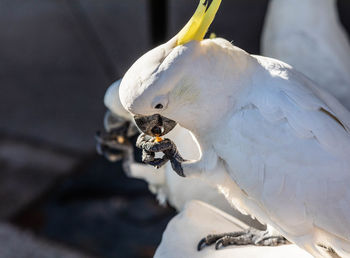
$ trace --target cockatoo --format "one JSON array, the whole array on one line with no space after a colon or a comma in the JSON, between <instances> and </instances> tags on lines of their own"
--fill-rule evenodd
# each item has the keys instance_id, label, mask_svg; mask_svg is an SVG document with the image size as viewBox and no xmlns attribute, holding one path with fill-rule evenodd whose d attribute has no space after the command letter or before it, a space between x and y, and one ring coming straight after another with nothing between
<instances>
[{"instance_id":1,"label":"cockatoo","mask_svg":"<svg viewBox=\"0 0 350 258\"><path fill-rule=\"evenodd\" d=\"M317 83L321 87L334 95L346 107L350 110L350 43L345 31L340 22L336 4L336 0L271 0L269 6L263 31L262 42L262 54L268 56L276 58L291 65L296 69L302 72Z\"/></svg>"},{"instance_id":2,"label":"cockatoo","mask_svg":"<svg viewBox=\"0 0 350 258\"><path fill-rule=\"evenodd\" d=\"M232 206L219 191L215 185L213 185L204 178L201 180L178 177L173 171L169 163L157 170L154 167L135 162L133 158L133 149L127 138L139 133L134 124L132 115L124 109L119 98L119 89L121 80L118 80L109 87L105 94L104 103L108 110L105 115L104 124L107 134L100 133L96 136L97 140L97 148L99 153L105 155L108 160L113 161L118 161L123 159L123 166L128 176L145 180L149 184L149 188L157 197L158 201L162 204L168 203L178 211L182 211L188 201L195 200L201 200L229 213L252 227L263 229L263 225L252 219L249 215L245 215L232 208ZM173 141L177 143L177 147L182 154L191 159L199 159L199 149L190 132L178 125L167 135Z\"/></svg>"},{"instance_id":3,"label":"cockatoo","mask_svg":"<svg viewBox=\"0 0 350 258\"><path fill-rule=\"evenodd\" d=\"M104 118L104 125L106 133L97 132L95 137L97 141L97 152L102 155L103 155L110 161L115 162L123 159L123 167L127 174L130 174L130 164L134 163L132 143L127 139L139 133L133 122L130 121L130 115L122 106L118 98L116 102L113 97L115 94L119 94L119 87L121 80L119 80L109 87L105 95L104 103L108 109Z\"/></svg>"},{"instance_id":4,"label":"cockatoo","mask_svg":"<svg viewBox=\"0 0 350 258\"><path fill-rule=\"evenodd\" d=\"M333 97L321 89L313 82L287 64L267 57L251 55L222 38L202 40L220 5L220 0L207 1L202 0L195 14L184 28L171 40L147 53L134 63L122 80L119 91L121 103L134 117L136 124L145 134L158 138L167 133L178 124L192 132L200 147L200 159L193 161L184 161L173 142L168 139L156 141L141 135L138 145L143 148L147 162L157 165L162 163L156 159L152 160L151 152L165 152L163 160L175 160L182 165L173 167L180 176L210 178L213 184L219 184L227 200L242 210L275 229L289 240L315 256L328 256L327 249L344 257L350 256L350 142L350 113ZM267 232L250 232L244 232L209 236L200 241L199 248L215 243L217 247L233 244L279 244L282 239Z\"/></svg>"}]
</instances>

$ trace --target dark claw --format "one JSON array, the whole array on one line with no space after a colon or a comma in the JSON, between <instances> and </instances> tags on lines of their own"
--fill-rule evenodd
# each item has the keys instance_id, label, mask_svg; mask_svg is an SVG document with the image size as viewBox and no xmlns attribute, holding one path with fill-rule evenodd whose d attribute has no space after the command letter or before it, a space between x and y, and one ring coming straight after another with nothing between
<instances>
[{"instance_id":1,"label":"dark claw","mask_svg":"<svg viewBox=\"0 0 350 258\"><path fill-rule=\"evenodd\" d=\"M168 162L168 159L165 157L161 158L158 158L154 159L154 161L148 163L148 164L153 166L157 168L158 169L164 165Z\"/></svg>"},{"instance_id":2,"label":"dark claw","mask_svg":"<svg viewBox=\"0 0 350 258\"><path fill-rule=\"evenodd\" d=\"M183 171L183 169L181 163L174 159L171 159L171 162L172 168L178 175L182 177L186 177Z\"/></svg>"},{"instance_id":3,"label":"dark claw","mask_svg":"<svg viewBox=\"0 0 350 258\"><path fill-rule=\"evenodd\" d=\"M216 243L215 245L215 249L218 250L222 247L226 246L224 244L224 243L223 239L219 239Z\"/></svg>"},{"instance_id":4,"label":"dark claw","mask_svg":"<svg viewBox=\"0 0 350 258\"><path fill-rule=\"evenodd\" d=\"M209 246L215 243L219 240L225 235L223 234L219 234L215 235L209 235L206 237L200 240L197 246L197 250L199 251L203 249L204 247Z\"/></svg>"},{"instance_id":5,"label":"dark claw","mask_svg":"<svg viewBox=\"0 0 350 258\"><path fill-rule=\"evenodd\" d=\"M205 246L206 248L207 243L206 245L206 238L202 238L199 242L197 246L197 251L201 251Z\"/></svg>"}]
</instances>

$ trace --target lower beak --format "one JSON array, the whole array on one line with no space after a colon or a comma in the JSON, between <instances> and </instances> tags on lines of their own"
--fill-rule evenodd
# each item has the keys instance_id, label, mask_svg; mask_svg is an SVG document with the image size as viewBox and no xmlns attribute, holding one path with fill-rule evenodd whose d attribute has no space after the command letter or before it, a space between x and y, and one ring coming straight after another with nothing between
<instances>
[{"instance_id":1,"label":"lower beak","mask_svg":"<svg viewBox=\"0 0 350 258\"><path fill-rule=\"evenodd\" d=\"M148 135L156 137L158 136L162 136L170 132L177 124L176 122L172 120L157 114L154 115L148 116L142 116L138 115L134 116L135 123L142 132Z\"/></svg>"}]
</instances>

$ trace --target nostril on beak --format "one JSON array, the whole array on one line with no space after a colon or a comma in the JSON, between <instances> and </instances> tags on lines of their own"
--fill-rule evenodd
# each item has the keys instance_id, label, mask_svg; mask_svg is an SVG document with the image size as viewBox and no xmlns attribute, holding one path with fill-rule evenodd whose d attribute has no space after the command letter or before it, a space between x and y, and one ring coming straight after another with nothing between
<instances>
[{"instance_id":1,"label":"nostril on beak","mask_svg":"<svg viewBox=\"0 0 350 258\"><path fill-rule=\"evenodd\" d=\"M163 105L159 103L159 105L158 103L155 107L155 109L163 109Z\"/></svg>"}]
</instances>

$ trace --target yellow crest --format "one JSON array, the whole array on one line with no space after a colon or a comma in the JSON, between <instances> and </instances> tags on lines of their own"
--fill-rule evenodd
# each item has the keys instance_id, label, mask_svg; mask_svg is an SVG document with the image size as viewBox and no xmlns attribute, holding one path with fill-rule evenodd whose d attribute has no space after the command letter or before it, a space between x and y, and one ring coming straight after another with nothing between
<instances>
[{"instance_id":1,"label":"yellow crest","mask_svg":"<svg viewBox=\"0 0 350 258\"><path fill-rule=\"evenodd\" d=\"M182 45L187 43L193 40L197 40L199 41L203 39L209 27L213 21L221 3L221 0L200 0L199 4L196 11L190 20L185 26L178 34L177 45Z\"/></svg>"}]
</instances>

